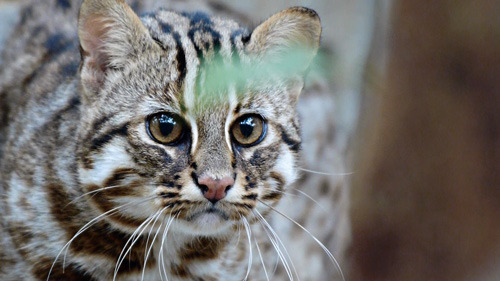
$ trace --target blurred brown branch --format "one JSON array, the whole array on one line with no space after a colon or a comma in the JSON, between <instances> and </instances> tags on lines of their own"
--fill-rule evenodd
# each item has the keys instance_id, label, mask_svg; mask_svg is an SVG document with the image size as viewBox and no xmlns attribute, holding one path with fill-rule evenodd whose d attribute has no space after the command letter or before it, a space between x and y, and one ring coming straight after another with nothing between
<instances>
[{"instance_id":1,"label":"blurred brown branch","mask_svg":"<svg viewBox=\"0 0 500 281\"><path fill-rule=\"evenodd\" d=\"M352 195L353 237L353 280L500 280L500 270L495 267L500 259L500 23L500 2L486 0L426 1L396 0L393 10L392 32L388 39L388 69L383 79L375 88L376 104L363 116L355 167L359 171L354 179Z\"/></svg>"}]
</instances>

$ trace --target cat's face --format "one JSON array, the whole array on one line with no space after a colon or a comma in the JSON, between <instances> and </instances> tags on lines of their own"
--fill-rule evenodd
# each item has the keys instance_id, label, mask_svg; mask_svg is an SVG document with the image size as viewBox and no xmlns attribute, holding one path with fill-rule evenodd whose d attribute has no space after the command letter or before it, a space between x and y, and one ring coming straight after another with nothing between
<instances>
[{"instance_id":1,"label":"cat's face","mask_svg":"<svg viewBox=\"0 0 500 281\"><path fill-rule=\"evenodd\" d=\"M190 233L211 234L225 232L244 218L250 220L282 197L285 186L295 180L297 155L300 139L294 106L302 85L299 75L289 79L257 79L253 77L232 79L229 73L261 64L264 53L277 53L277 48L294 40L309 40L315 53L320 30L318 17L308 10L295 8L277 14L257 28L250 36L234 22L208 17L202 14L184 15L166 11L159 11L142 18L142 23L125 4L115 1L87 1L82 8L80 19L80 36L83 53L81 77L84 103L79 150L79 175L92 207L103 213L108 212L107 219L116 227L132 231L149 218L161 221L168 217L175 217L176 229ZM212 76L216 69L228 69L221 78ZM300 27L310 34L297 33L289 24Z\"/></svg>"}]
</instances>

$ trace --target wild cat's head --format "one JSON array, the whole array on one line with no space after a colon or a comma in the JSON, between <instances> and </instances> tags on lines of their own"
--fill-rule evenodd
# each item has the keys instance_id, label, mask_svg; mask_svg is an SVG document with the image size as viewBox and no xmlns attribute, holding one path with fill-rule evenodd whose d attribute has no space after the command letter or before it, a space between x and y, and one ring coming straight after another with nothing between
<instances>
[{"instance_id":1,"label":"wild cat's head","mask_svg":"<svg viewBox=\"0 0 500 281\"><path fill-rule=\"evenodd\" d=\"M177 230L209 235L224 232L245 218L249 220L257 214L254 210L266 209L265 205L277 202L286 186L296 179L296 163L300 140L298 123L294 108L303 85L303 76L317 50L321 29L319 18L314 11L304 8L291 8L274 15L250 32L232 21L208 16L202 13L184 14L163 10L139 17L121 0L86 0L82 5L79 21L79 33L82 57L81 73L82 121L79 132L79 177L91 205L102 213L109 212L107 218L116 227L132 231L146 219L155 216L174 217ZM298 56L293 55L293 48L303 49Z\"/></svg>"}]
</instances>

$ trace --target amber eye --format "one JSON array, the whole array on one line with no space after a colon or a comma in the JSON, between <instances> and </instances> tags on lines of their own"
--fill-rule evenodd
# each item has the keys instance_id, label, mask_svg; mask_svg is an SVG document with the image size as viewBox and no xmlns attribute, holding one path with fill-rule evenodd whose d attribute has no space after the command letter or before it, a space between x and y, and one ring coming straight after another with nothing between
<instances>
[{"instance_id":1,"label":"amber eye","mask_svg":"<svg viewBox=\"0 0 500 281\"><path fill-rule=\"evenodd\" d=\"M160 143L165 144L175 144L183 135L183 130L184 124L181 118L177 115L170 113L158 113L149 117L147 123L146 127L149 134L152 139Z\"/></svg>"},{"instance_id":2,"label":"amber eye","mask_svg":"<svg viewBox=\"0 0 500 281\"><path fill-rule=\"evenodd\" d=\"M243 146L249 146L258 144L265 136L266 128L266 124L262 117L258 115L252 114L250 115L245 115L237 119L232 126L231 131L234 140L239 144Z\"/></svg>"}]
</instances>

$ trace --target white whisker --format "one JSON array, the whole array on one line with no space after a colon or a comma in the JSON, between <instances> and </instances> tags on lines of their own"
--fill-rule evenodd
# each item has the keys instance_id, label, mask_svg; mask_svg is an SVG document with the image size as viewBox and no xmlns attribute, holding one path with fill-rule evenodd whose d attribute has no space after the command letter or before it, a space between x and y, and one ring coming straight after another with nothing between
<instances>
[{"instance_id":1,"label":"white whisker","mask_svg":"<svg viewBox=\"0 0 500 281\"><path fill-rule=\"evenodd\" d=\"M260 215L263 220L263 221L267 226L269 230L281 246L282 247L290 262L292 266L292 268L299 281L300 279L295 266L287 250L287 249L278 235L267 221L262 215Z\"/></svg>"},{"instance_id":2,"label":"white whisker","mask_svg":"<svg viewBox=\"0 0 500 281\"><path fill-rule=\"evenodd\" d=\"M164 207L161 211L157 213L156 217L153 222L153 224L150 229L148 234L146 242L145 251L144 255L146 256L148 251L148 247L150 238L152 232L155 228L155 226L158 220L161 216L161 213L169 207L167 206L168 207ZM158 229L158 230L162 228L161 227L163 223L163 220L160 224L160 226Z\"/></svg>"},{"instance_id":3,"label":"white whisker","mask_svg":"<svg viewBox=\"0 0 500 281\"><path fill-rule=\"evenodd\" d=\"M63 251L65 252L63 262L63 273L65 268L66 258L67 252L71 243L80 235L96 223L107 216L116 212L122 208L134 206L155 198L157 196L151 196L142 201L138 202L130 202L114 208L103 213L91 220L81 227L79 231L64 245L56 256L52 264L50 269L46 280L48 281L50 277L52 271L59 257Z\"/></svg>"},{"instance_id":4,"label":"white whisker","mask_svg":"<svg viewBox=\"0 0 500 281\"><path fill-rule=\"evenodd\" d=\"M287 219L292 222L299 227L304 231L311 237L314 239L314 240L324 251L338 270L341 277L343 281L345 281L345 278L341 268L338 262L333 255L319 239L318 239L308 230L300 224L285 214L268 204L264 202L259 199L256 199L260 202L274 211Z\"/></svg>"},{"instance_id":5,"label":"white whisker","mask_svg":"<svg viewBox=\"0 0 500 281\"><path fill-rule=\"evenodd\" d=\"M289 264L288 261L290 258L289 254L288 256L288 260L285 256L279 245L277 241L278 241L279 237L277 237L276 233L274 233L271 227L262 215L256 209L254 210L257 215L257 217L267 235L269 239L276 251L283 265L288 276L290 281L294 280L292 272ZM274 271L273 274L274 276Z\"/></svg>"},{"instance_id":6,"label":"white whisker","mask_svg":"<svg viewBox=\"0 0 500 281\"><path fill-rule=\"evenodd\" d=\"M133 187L135 185L129 184L124 184L122 185L117 185L100 188L83 194L76 197L65 206L67 206L72 204L79 200L87 195L88 195L92 194L91 198L100 192L111 189L116 188L122 187L129 186Z\"/></svg>"},{"instance_id":7,"label":"white whisker","mask_svg":"<svg viewBox=\"0 0 500 281\"><path fill-rule=\"evenodd\" d=\"M245 281L247 280L250 273L251 268L252 264L253 255L252 251L251 236L251 231L250 226L246 218L242 216L241 217L242 221L243 221L248 239L249 255L247 272L245 277L244 280Z\"/></svg>"},{"instance_id":8,"label":"white whisker","mask_svg":"<svg viewBox=\"0 0 500 281\"><path fill-rule=\"evenodd\" d=\"M313 201L316 205L320 207L323 211L328 212L328 210L319 203L319 202L309 195L301 190L297 189L299 188L289 187L295 190L301 194L305 196L309 199Z\"/></svg>"},{"instance_id":9,"label":"white whisker","mask_svg":"<svg viewBox=\"0 0 500 281\"><path fill-rule=\"evenodd\" d=\"M148 236L148 240L146 243L145 251L147 248L147 253L145 257L144 265L142 273L141 280L142 281L144 280L145 270L147 262L148 259L153 247L157 237L163 224L163 221L161 221L160 225L154 236L150 246L148 250L148 243L150 234L151 234L151 230L154 228L159 217L161 217L162 213L169 207L167 206L168 207L164 207L158 214L150 230L150 233Z\"/></svg>"},{"instance_id":10,"label":"white whisker","mask_svg":"<svg viewBox=\"0 0 500 281\"><path fill-rule=\"evenodd\" d=\"M146 219L133 233L124 246L119 256L116 264L115 265L115 269L113 277L113 281L115 280L122 263L126 259L126 255L131 251L136 242L140 239L142 234L153 220L156 216L157 214L161 212L161 209L154 214ZM127 249L125 253L123 250ZM128 245L128 249L127 248L127 244Z\"/></svg>"},{"instance_id":11,"label":"white whisker","mask_svg":"<svg viewBox=\"0 0 500 281\"><path fill-rule=\"evenodd\" d=\"M159 251L159 269L160 277L162 272L160 269L160 262L161 264L161 268L165 277L167 281L169 280L168 277L165 266L164 253L164 246L168 239L167 237L168 231L173 221L178 217L180 213L177 213L179 214L170 217L165 228L164 232L162 236L161 246Z\"/></svg>"},{"instance_id":12,"label":"white whisker","mask_svg":"<svg viewBox=\"0 0 500 281\"><path fill-rule=\"evenodd\" d=\"M240 245L239 244L241 237L241 224L239 224L237 225L238 229L238 238L236 242L236 245ZM241 214L240 215L241 217Z\"/></svg>"},{"instance_id":13,"label":"white whisker","mask_svg":"<svg viewBox=\"0 0 500 281\"><path fill-rule=\"evenodd\" d=\"M270 280L268 275L267 271L262 254L257 240L255 236L254 235L255 246L256 244L257 251L259 255L261 262L266 278L267 281L269 281Z\"/></svg>"},{"instance_id":14,"label":"white whisker","mask_svg":"<svg viewBox=\"0 0 500 281\"><path fill-rule=\"evenodd\" d=\"M353 174L354 174L354 172L340 173L329 173L325 172L317 171L312 170L299 167L297 169L302 171L311 173L315 174L331 176L349 176Z\"/></svg>"}]
</instances>

